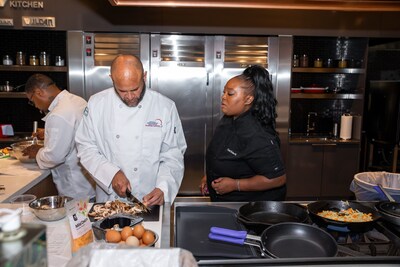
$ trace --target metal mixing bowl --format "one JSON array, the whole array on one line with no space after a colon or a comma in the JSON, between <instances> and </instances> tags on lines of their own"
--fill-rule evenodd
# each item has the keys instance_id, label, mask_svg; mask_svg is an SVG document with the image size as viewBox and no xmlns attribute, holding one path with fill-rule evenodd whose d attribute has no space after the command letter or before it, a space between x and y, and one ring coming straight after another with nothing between
<instances>
[{"instance_id":1,"label":"metal mixing bowl","mask_svg":"<svg viewBox=\"0 0 400 267\"><path fill-rule=\"evenodd\" d=\"M50 196L46 197L43 197L30 202L29 206L32 210L35 215L40 219L44 221L54 221L62 219L66 216L66 210L64 204L72 199L71 197L61 196Z\"/></svg>"},{"instance_id":2,"label":"metal mixing bowl","mask_svg":"<svg viewBox=\"0 0 400 267\"><path fill-rule=\"evenodd\" d=\"M34 158L29 158L28 156L24 156L23 153L24 149L34 144L34 141L32 140L28 140L30 141L23 141L11 144L11 147L13 151L12 156L16 158L22 162L27 163L32 163L36 162L36 159ZM37 140L37 144L42 146L44 145L44 141L40 140Z\"/></svg>"}]
</instances>

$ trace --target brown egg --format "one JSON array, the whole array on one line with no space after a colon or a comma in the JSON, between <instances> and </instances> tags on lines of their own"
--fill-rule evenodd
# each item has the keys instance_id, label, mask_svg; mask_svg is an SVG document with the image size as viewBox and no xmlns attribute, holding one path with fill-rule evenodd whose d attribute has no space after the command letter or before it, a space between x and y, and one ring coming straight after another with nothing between
<instances>
[{"instance_id":1,"label":"brown egg","mask_svg":"<svg viewBox=\"0 0 400 267\"><path fill-rule=\"evenodd\" d=\"M107 242L113 243L117 243L121 241L121 235L118 231L114 230L108 230L106 233L105 238Z\"/></svg>"},{"instance_id":2,"label":"brown egg","mask_svg":"<svg viewBox=\"0 0 400 267\"><path fill-rule=\"evenodd\" d=\"M131 227L130 226L126 226L122 229L121 233L121 237L124 242L128 237L132 236L132 234L133 232Z\"/></svg>"},{"instance_id":3,"label":"brown egg","mask_svg":"<svg viewBox=\"0 0 400 267\"><path fill-rule=\"evenodd\" d=\"M148 245L152 243L155 239L154 234L150 231L146 230L143 234L142 238L143 244Z\"/></svg>"},{"instance_id":4,"label":"brown egg","mask_svg":"<svg viewBox=\"0 0 400 267\"><path fill-rule=\"evenodd\" d=\"M139 224L135 226L133 230L133 235L139 239L141 239L145 231L144 227L140 224Z\"/></svg>"}]
</instances>

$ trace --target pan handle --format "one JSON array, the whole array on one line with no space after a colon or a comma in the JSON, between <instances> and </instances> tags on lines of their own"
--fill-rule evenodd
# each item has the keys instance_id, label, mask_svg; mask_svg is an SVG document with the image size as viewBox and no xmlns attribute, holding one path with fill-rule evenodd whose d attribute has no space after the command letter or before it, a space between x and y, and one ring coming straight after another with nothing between
<instances>
[{"instance_id":1,"label":"pan handle","mask_svg":"<svg viewBox=\"0 0 400 267\"><path fill-rule=\"evenodd\" d=\"M245 239L247 235L247 232L245 231L241 231L224 228L218 227L211 227L210 229L210 233L218 235L224 235L222 236L232 237L238 239Z\"/></svg>"},{"instance_id":2,"label":"pan handle","mask_svg":"<svg viewBox=\"0 0 400 267\"><path fill-rule=\"evenodd\" d=\"M242 245L245 244L245 239L243 238L238 238L222 235L215 234L213 233L209 233L208 238L209 236L209 239L218 241L222 241L230 243Z\"/></svg>"},{"instance_id":3,"label":"pan handle","mask_svg":"<svg viewBox=\"0 0 400 267\"><path fill-rule=\"evenodd\" d=\"M386 196L387 199L391 202L396 202L390 194L383 188L381 184L377 184L374 188L379 194Z\"/></svg>"}]
</instances>

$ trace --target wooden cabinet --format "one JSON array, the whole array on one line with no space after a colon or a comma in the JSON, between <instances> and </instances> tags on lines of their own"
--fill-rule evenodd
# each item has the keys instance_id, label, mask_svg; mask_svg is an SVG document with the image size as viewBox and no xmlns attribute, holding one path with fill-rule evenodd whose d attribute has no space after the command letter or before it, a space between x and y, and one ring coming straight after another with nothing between
<instances>
[{"instance_id":1,"label":"wooden cabinet","mask_svg":"<svg viewBox=\"0 0 400 267\"><path fill-rule=\"evenodd\" d=\"M348 199L352 194L349 188L351 182L354 176L358 171L359 153L359 144L337 144L328 143L324 144L289 144L289 160L286 165L287 171L287 180L288 189L287 198L290 199L300 198L305 199L337 199L339 198Z\"/></svg>"}]
</instances>

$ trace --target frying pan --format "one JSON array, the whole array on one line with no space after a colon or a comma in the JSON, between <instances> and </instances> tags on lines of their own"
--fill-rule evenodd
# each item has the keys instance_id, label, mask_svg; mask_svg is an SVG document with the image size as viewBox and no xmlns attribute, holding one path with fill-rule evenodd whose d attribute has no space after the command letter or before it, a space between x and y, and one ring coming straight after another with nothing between
<instances>
[{"instance_id":1,"label":"frying pan","mask_svg":"<svg viewBox=\"0 0 400 267\"><path fill-rule=\"evenodd\" d=\"M378 202L375 206L382 216L382 218L396 225L400 226L400 203L397 203L383 187L379 184L374 189L380 193L382 193L390 200L388 201L382 201Z\"/></svg>"},{"instance_id":2,"label":"frying pan","mask_svg":"<svg viewBox=\"0 0 400 267\"><path fill-rule=\"evenodd\" d=\"M248 240L256 241L261 244L261 255L265 257L264 252L274 258L298 258L321 257L332 257L336 256L338 250L337 243L331 235L319 228L311 225L306 224L289 222L290 223L279 223L271 226L263 231L261 236L248 235L246 231L239 231L216 227L211 227L209 237L212 240L222 241L241 245L245 244L260 247L260 246Z\"/></svg>"},{"instance_id":3,"label":"frying pan","mask_svg":"<svg viewBox=\"0 0 400 267\"><path fill-rule=\"evenodd\" d=\"M250 202L240 207L237 215L237 219L241 222L248 228L255 231L255 232L260 233L266 228L270 226L278 223L287 222L305 222L308 218L307 209L299 205L292 203L286 203L278 201L260 201L258 202Z\"/></svg>"},{"instance_id":4,"label":"frying pan","mask_svg":"<svg viewBox=\"0 0 400 267\"><path fill-rule=\"evenodd\" d=\"M341 201L318 201L311 203L307 206L311 220L318 225L322 227L339 227L341 231L352 232L366 232L372 230L376 221L381 218L380 214L374 209L363 205L357 202ZM372 221L364 222L344 222L328 219L318 215L318 213L324 210L338 211L343 210L350 208L350 207L361 212L366 213L370 213L372 217Z\"/></svg>"}]
</instances>

